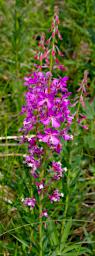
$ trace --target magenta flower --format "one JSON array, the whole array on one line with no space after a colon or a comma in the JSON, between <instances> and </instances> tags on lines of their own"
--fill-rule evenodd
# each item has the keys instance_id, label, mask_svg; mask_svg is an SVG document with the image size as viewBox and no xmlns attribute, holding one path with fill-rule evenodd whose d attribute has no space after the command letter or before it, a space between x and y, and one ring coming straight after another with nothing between
<instances>
[{"instance_id":1,"label":"magenta flower","mask_svg":"<svg viewBox=\"0 0 95 256\"><path fill-rule=\"evenodd\" d=\"M42 213L42 217L46 217L47 218L48 217L48 213L47 210L43 210Z\"/></svg>"},{"instance_id":2,"label":"magenta flower","mask_svg":"<svg viewBox=\"0 0 95 256\"><path fill-rule=\"evenodd\" d=\"M41 141L47 143L48 145L52 145L57 146L60 142L60 140L58 138L58 131L56 130L51 129L53 128L47 128L46 130L45 128L45 132L44 130L45 134L39 134L38 137L40 140Z\"/></svg>"},{"instance_id":3,"label":"magenta flower","mask_svg":"<svg viewBox=\"0 0 95 256\"><path fill-rule=\"evenodd\" d=\"M28 155L25 157L25 161L30 168L31 168L30 173L34 178L37 178L38 176L36 172L37 168L38 169L40 165L40 160L36 160L32 155Z\"/></svg>"},{"instance_id":4,"label":"magenta flower","mask_svg":"<svg viewBox=\"0 0 95 256\"><path fill-rule=\"evenodd\" d=\"M55 191L54 189L54 191L50 196L49 194L49 198L51 202L51 203L60 201L61 193L60 194L57 188Z\"/></svg>"},{"instance_id":5,"label":"magenta flower","mask_svg":"<svg viewBox=\"0 0 95 256\"><path fill-rule=\"evenodd\" d=\"M62 177L64 170L62 167L62 164L59 162L53 162L52 164L52 168L54 172L54 178L55 180L59 180L61 177L62 179Z\"/></svg>"},{"instance_id":6,"label":"magenta flower","mask_svg":"<svg viewBox=\"0 0 95 256\"><path fill-rule=\"evenodd\" d=\"M48 125L51 123L52 127L57 128L59 128L60 124L59 119L59 115L58 117L56 113L55 115L55 112L51 110L49 110L46 117L41 119L41 122L45 125L47 126Z\"/></svg>"},{"instance_id":7,"label":"magenta flower","mask_svg":"<svg viewBox=\"0 0 95 256\"><path fill-rule=\"evenodd\" d=\"M34 208L36 203L36 199L33 197L31 198L27 198L24 200L24 204L31 207L32 208Z\"/></svg>"},{"instance_id":8,"label":"magenta flower","mask_svg":"<svg viewBox=\"0 0 95 256\"><path fill-rule=\"evenodd\" d=\"M40 194L44 187L44 182L42 181L40 182L36 182L36 186L37 188L38 194Z\"/></svg>"},{"instance_id":9,"label":"magenta flower","mask_svg":"<svg viewBox=\"0 0 95 256\"><path fill-rule=\"evenodd\" d=\"M39 92L39 97L38 106L42 106L45 105L50 109L52 106L53 102L52 102L54 97L53 96L52 94L47 93L47 90L44 94L44 92L40 94Z\"/></svg>"},{"instance_id":10,"label":"magenta flower","mask_svg":"<svg viewBox=\"0 0 95 256\"><path fill-rule=\"evenodd\" d=\"M68 134L68 131L69 130L65 129L61 131L60 134L64 139L64 140L68 141L69 140L73 140L73 135Z\"/></svg>"}]
</instances>

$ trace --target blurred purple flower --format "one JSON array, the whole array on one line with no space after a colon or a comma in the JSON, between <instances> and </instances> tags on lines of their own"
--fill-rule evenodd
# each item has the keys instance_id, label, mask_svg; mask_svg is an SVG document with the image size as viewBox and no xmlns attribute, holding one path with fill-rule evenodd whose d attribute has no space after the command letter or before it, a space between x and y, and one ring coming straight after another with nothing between
<instances>
[{"instance_id":1,"label":"blurred purple flower","mask_svg":"<svg viewBox=\"0 0 95 256\"><path fill-rule=\"evenodd\" d=\"M60 201L61 194L58 189L57 189L53 191L52 195L49 195L49 200L50 198L51 203Z\"/></svg>"},{"instance_id":2,"label":"blurred purple flower","mask_svg":"<svg viewBox=\"0 0 95 256\"><path fill-rule=\"evenodd\" d=\"M32 208L34 208L36 203L36 199L33 197L31 198L27 198L24 200L24 204L31 207Z\"/></svg>"}]
</instances>

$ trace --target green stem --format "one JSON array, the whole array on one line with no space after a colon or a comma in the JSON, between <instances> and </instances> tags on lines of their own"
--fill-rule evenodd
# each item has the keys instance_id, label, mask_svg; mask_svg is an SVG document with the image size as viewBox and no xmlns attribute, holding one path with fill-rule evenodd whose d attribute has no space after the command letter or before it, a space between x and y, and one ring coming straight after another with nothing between
<instances>
[{"instance_id":1,"label":"green stem","mask_svg":"<svg viewBox=\"0 0 95 256\"><path fill-rule=\"evenodd\" d=\"M49 69L52 74L53 62L52 49L54 48L55 38L55 37L54 35L52 42L52 46L50 58L50 68ZM50 76L49 83L49 87L50 89L51 78Z\"/></svg>"},{"instance_id":2,"label":"green stem","mask_svg":"<svg viewBox=\"0 0 95 256\"><path fill-rule=\"evenodd\" d=\"M39 228L39 240L40 252L39 256L42 256L43 252L42 254L42 199L40 196L39 209L39 217L40 221Z\"/></svg>"},{"instance_id":3,"label":"green stem","mask_svg":"<svg viewBox=\"0 0 95 256\"><path fill-rule=\"evenodd\" d=\"M42 203L43 197L43 193L41 193L39 197L39 242L40 252L39 256L42 256L43 254L43 244L42 240L43 236L43 232L42 227L43 229L42 224L43 226L42 219L42 213L43 207ZM42 168L40 175L40 179L42 180L44 176L44 171Z\"/></svg>"},{"instance_id":4,"label":"green stem","mask_svg":"<svg viewBox=\"0 0 95 256\"><path fill-rule=\"evenodd\" d=\"M62 221L61 235L62 235L64 228L65 223L67 214L69 203L69 193L70 179L70 170L68 170L67 183L67 193L65 205L64 216L63 223Z\"/></svg>"}]
</instances>

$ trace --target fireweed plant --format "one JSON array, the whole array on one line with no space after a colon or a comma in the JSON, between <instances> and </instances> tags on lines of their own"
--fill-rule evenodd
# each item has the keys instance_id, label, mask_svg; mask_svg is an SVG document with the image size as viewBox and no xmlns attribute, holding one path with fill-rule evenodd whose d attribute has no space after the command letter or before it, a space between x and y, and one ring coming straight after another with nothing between
<instances>
[{"instance_id":1,"label":"fireweed plant","mask_svg":"<svg viewBox=\"0 0 95 256\"><path fill-rule=\"evenodd\" d=\"M52 32L51 36L47 42L46 40L46 48L45 45L45 39L43 35L40 41L39 46L44 51L36 54L35 58L40 61L40 65L35 64L36 70L23 79L25 80L24 85L28 87L26 94L25 92L26 105L22 107L22 113L26 114L23 124L22 130L24 133L24 140L28 142L29 154L26 156L25 161L30 168L30 173L33 177L33 180L40 198L45 196L52 203L59 201L63 195L58 189L57 185L67 168L63 168L61 162L53 161L51 164L51 159L54 153L59 155L62 148L62 140L72 140L73 136L69 134L69 132L73 117L70 112L69 108L71 104L70 103L69 97L71 93L68 92L67 85L68 77L66 76L57 78L53 77L53 68L64 70L65 69L63 65L61 65L56 57L56 50L61 56L61 53L58 48L56 44L56 36L61 39L62 39L58 29L59 19L57 14L55 14L52 24L51 28ZM28 198L24 199L24 204L34 208L36 203L36 197ZM48 215L47 209L42 208L40 215L47 217ZM49 176L48 183L46 183L46 177ZM44 68L49 69L47 72L43 71ZM52 190L54 183L56 189ZM45 163L46 165L46 170L45 167Z\"/></svg>"},{"instance_id":2,"label":"fireweed plant","mask_svg":"<svg viewBox=\"0 0 95 256\"><path fill-rule=\"evenodd\" d=\"M56 12L53 19L50 31L51 34L48 40L45 41L45 36L43 33L40 40L39 45L39 49L35 56L36 64L34 64L33 72L24 78L24 86L27 86L27 90L25 94L25 106L22 107L21 113L26 115L25 116L21 130L23 134L23 143L28 143L28 153L25 158L25 162L30 169L30 174L32 177L34 192L36 189L36 193L28 198L24 198L23 202L25 206L29 206L31 210L35 207L38 202L39 208L38 215L40 220L39 233L41 239L42 225L42 221L43 217L47 219L57 202L63 199L61 198L64 196L60 188L60 181L64 175L67 169L65 166L63 167L61 162L55 159L60 159L60 153L62 149L62 145L64 140L68 141L73 139L73 136L70 132L70 128L72 123L73 117L70 111L71 105L69 98L71 94L68 90L67 85L68 77L63 75L62 77L58 75L59 71L64 74L65 69L64 65L61 65L57 55L62 56L62 54L59 49L57 45L57 38L62 39L61 35L58 28L59 22L59 18L57 12ZM47 201L50 202L51 207L47 210ZM39 248L42 249L42 241ZM56 74L56 77L53 75Z\"/></svg>"}]
</instances>

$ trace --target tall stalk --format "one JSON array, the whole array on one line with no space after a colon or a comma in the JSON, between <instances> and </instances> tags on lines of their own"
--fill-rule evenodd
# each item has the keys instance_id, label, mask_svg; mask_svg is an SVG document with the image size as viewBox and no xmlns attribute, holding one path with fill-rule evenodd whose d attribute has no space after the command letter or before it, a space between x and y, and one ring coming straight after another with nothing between
<instances>
[{"instance_id":1,"label":"tall stalk","mask_svg":"<svg viewBox=\"0 0 95 256\"><path fill-rule=\"evenodd\" d=\"M39 226L39 242L40 252L39 256L42 256L43 254L42 249L43 251L42 238L42 194L39 199L39 221L40 219Z\"/></svg>"},{"instance_id":2,"label":"tall stalk","mask_svg":"<svg viewBox=\"0 0 95 256\"><path fill-rule=\"evenodd\" d=\"M39 256L42 256L43 254L43 228L42 217L43 207L42 203L43 197L43 192L42 192L39 197L39 242L40 252ZM44 171L43 167L44 165L44 161L43 159L42 169L40 175L40 179L42 180L44 176Z\"/></svg>"}]
</instances>

